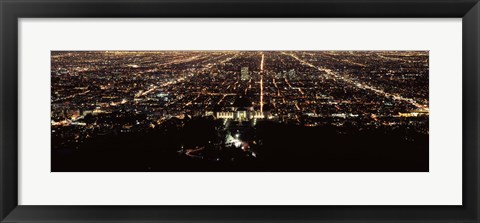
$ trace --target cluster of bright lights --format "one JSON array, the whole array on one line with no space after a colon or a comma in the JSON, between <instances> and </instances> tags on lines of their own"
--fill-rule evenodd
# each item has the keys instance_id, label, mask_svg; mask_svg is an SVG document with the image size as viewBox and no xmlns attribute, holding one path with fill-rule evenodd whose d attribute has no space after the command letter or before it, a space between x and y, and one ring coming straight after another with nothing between
<instances>
[{"instance_id":1,"label":"cluster of bright lights","mask_svg":"<svg viewBox=\"0 0 480 223\"><path fill-rule=\"evenodd\" d=\"M242 147L243 143L239 138L240 138L240 134L237 133L233 138L231 135L227 135L226 142L227 145L232 145L237 148L238 148Z\"/></svg>"},{"instance_id":2,"label":"cluster of bright lights","mask_svg":"<svg viewBox=\"0 0 480 223\"><path fill-rule=\"evenodd\" d=\"M235 138L233 143L236 148L240 148L242 144L242 142L240 140L236 139Z\"/></svg>"},{"instance_id":3,"label":"cluster of bright lights","mask_svg":"<svg viewBox=\"0 0 480 223\"><path fill-rule=\"evenodd\" d=\"M241 147L242 143L243 142L239 140L240 134L237 133L235 136L235 139L233 139L233 143L236 148L237 148Z\"/></svg>"}]
</instances>

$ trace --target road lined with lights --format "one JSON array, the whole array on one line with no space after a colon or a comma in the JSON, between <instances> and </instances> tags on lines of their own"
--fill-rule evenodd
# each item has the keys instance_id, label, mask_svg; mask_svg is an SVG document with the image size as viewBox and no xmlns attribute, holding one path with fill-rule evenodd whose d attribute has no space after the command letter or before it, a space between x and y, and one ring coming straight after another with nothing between
<instances>
[{"instance_id":1,"label":"road lined with lights","mask_svg":"<svg viewBox=\"0 0 480 223\"><path fill-rule=\"evenodd\" d=\"M187 74L186 76L182 77L179 78L175 80L171 80L165 83L158 85L159 86L154 86L147 90L143 92L140 92L135 95L136 98L141 97L148 95L148 94L156 91L157 89L167 87L170 85L179 83L184 81L194 76L193 74ZM198 56L191 57L186 59L179 60L175 60L170 62L159 65L160 66L176 64L178 64L195 60L198 58L200 60L208 57L208 55L202 57ZM211 69L211 68L214 64L210 63L202 68L201 70L206 70ZM238 54L235 54L234 56L227 58L224 60L219 63L224 63L238 56ZM223 57L223 55L216 58L215 59L222 57Z\"/></svg>"},{"instance_id":2,"label":"road lined with lights","mask_svg":"<svg viewBox=\"0 0 480 223\"><path fill-rule=\"evenodd\" d=\"M261 75L260 82L260 112L263 113L263 109L264 103L263 99L264 95L263 90L263 81L264 65L264 55L262 52L261 56L260 71L260 77Z\"/></svg>"},{"instance_id":3,"label":"road lined with lights","mask_svg":"<svg viewBox=\"0 0 480 223\"><path fill-rule=\"evenodd\" d=\"M377 94L388 98L391 97L395 100L398 100L406 102L414 106L421 111L428 112L429 110L428 106L421 104L410 98L402 97L401 95L388 93L382 90L369 85L358 82L347 77L342 75L338 74L332 70L327 68L316 66L304 60L299 58L298 56L291 53L282 52L282 53L291 57L302 63L302 64L316 69L325 73L325 77L332 80L336 81L340 80L348 84L356 87L362 89L371 91Z\"/></svg>"}]
</instances>

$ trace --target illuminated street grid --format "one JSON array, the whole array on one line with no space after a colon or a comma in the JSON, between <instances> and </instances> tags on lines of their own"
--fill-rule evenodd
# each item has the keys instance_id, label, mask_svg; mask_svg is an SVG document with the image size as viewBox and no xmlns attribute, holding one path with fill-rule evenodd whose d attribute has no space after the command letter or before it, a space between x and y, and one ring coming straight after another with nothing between
<instances>
[{"instance_id":1,"label":"illuminated street grid","mask_svg":"<svg viewBox=\"0 0 480 223\"><path fill-rule=\"evenodd\" d=\"M170 119L183 120L199 117L209 118L222 123L227 133L221 146L233 144L247 151L249 145L238 138L239 129L233 126L251 125L254 129L257 122L271 122L298 125L311 128L322 126L336 126L341 133L343 125L357 130L404 127L415 132L428 135L428 108L429 51L192 51L74 51L52 51L51 56L51 115L52 137L59 139L54 147L75 147L89 138L114 133L127 134L133 132L143 132L152 129L161 129ZM192 157L199 156L200 147L186 149L182 148L181 153Z\"/></svg>"}]
</instances>

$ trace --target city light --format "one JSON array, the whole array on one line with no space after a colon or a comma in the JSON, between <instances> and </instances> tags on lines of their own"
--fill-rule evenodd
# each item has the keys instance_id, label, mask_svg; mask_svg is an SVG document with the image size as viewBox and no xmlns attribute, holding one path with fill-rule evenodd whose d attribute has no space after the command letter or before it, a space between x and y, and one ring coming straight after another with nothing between
<instances>
[{"instance_id":1,"label":"city light","mask_svg":"<svg viewBox=\"0 0 480 223\"><path fill-rule=\"evenodd\" d=\"M96 157L95 153L107 148L101 158L106 159L119 151L132 151L133 158L138 150L145 154L154 153L147 160L161 159L165 162L169 160L195 159L204 162L242 162L246 160L260 160L269 156L281 159L302 157L309 160L313 155L307 154L325 150L325 156L348 150L357 145L374 144L383 140L399 140L398 145L418 146L428 142L429 128L429 51L51 51L51 121L52 149L60 157L68 156L73 148L83 153L80 157ZM297 145L309 146L317 148L304 153L297 152ZM326 146L321 144L335 139L335 144ZM368 143L347 143L365 139ZM349 152L367 156L368 152ZM296 155L281 154L285 151ZM385 148L380 142L378 148ZM168 156L174 150L173 158Z\"/></svg>"}]
</instances>

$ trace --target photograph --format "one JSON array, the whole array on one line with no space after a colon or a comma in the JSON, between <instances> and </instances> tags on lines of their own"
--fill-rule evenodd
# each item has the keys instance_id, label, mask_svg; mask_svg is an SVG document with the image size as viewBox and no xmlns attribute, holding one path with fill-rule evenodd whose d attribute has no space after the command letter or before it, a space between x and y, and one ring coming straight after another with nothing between
<instances>
[{"instance_id":1,"label":"photograph","mask_svg":"<svg viewBox=\"0 0 480 223\"><path fill-rule=\"evenodd\" d=\"M0 156L0 222L125 222L188 222L267 223L271 222L404 223L480 223L480 139L480 0L385 0L363 1L341 0L271 0L265 1L195 0L100 1L84 0L0 0L0 34Z\"/></svg>"},{"instance_id":2,"label":"photograph","mask_svg":"<svg viewBox=\"0 0 480 223\"><path fill-rule=\"evenodd\" d=\"M50 52L51 67L50 90L51 172L429 172L429 50L390 51L334 50L327 51L263 50L154 50L150 51L100 50L84 51L60 50Z\"/></svg>"}]
</instances>

